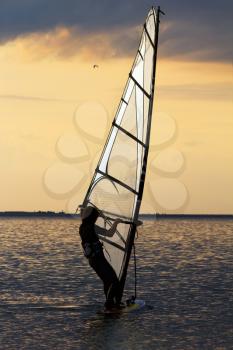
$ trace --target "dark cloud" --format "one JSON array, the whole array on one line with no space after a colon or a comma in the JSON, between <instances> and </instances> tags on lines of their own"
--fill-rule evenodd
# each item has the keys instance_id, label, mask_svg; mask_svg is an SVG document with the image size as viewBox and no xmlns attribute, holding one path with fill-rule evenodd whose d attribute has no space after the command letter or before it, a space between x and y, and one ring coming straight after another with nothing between
<instances>
[{"instance_id":1,"label":"dark cloud","mask_svg":"<svg viewBox=\"0 0 233 350\"><path fill-rule=\"evenodd\" d=\"M146 14L151 5L151 1L145 0L103 0L99 1L89 0L81 1L75 0L1 0L0 23L0 41L4 42L28 33L48 31L60 26L76 27L85 35L122 28L127 28L142 24ZM200 60L223 61L229 62L232 58L233 27L232 22L233 2L229 0L216 1L216 0L197 1L186 0L185 2L170 0L161 0L160 5L167 15L161 20L160 54L171 57ZM131 37L123 35L111 43L116 45L116 52L130 54L134 51L137 45L136 41Z\"/></svg>"},{"instance_id":2,"label":"dark cloud","mask_svg":"<svg viewBox=\"0 0 233 350\"><path fill-rule=\"evenodd\" d=\"M126 1L104 0L100 1L90 0L48 0L1 0L0 23L0 34L1 40L7 40L21 34L39 31L46 31L60 25L71 26L77 26L87 32L91 32L101 30L105 30L116 27L137 24L142 21L150 5L145 6L146 0L142 6L141 1L130 0Z\"/></svg>"},{"instance_id":3,"label":"dark cloud","mask_svg":"<svg viewBox=\"0 0 233 350\"><path fill-rule=\"evenodd\" d=\"M168 24L164 20L161 26L162 30L162 34L160 37L161 48L162 54L166 56L185 57L186 59L195 60L225 61L229 62L232 60L233 52L233 22L232 18L233 8L233 2L225 0L220 2L214 1L195 1L191 6L189 1L185 2L183 7L175 9L174 4L168 17ZM171 1L163 1L168 3Z\"/></svg>"}]
</instances>

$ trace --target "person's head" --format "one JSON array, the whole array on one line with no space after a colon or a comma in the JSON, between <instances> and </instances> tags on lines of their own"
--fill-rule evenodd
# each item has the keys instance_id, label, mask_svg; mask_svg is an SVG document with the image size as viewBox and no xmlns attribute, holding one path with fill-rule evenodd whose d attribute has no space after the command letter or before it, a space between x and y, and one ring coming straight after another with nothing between
<instances>
[{"instance_id":1,"label":"person's head","mask_svg":"<svg viewBox=\"0 0 233 350\"><path fill-rule=\"evenodd\" d=\"M85 207L87 208L82 208L81 211L81 218L83 222L93 223L93 225L96 221L99 215L99 211L94 207L90 206Z\"/></svg>"}]
</instances>

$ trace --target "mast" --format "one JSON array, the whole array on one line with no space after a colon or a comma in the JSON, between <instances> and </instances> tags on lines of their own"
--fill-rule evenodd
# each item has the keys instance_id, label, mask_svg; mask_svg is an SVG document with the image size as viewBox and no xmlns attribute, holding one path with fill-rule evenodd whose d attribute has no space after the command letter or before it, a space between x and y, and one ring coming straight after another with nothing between
<instances>
[{"instance_id":1,"label":"mast","mask_svg":"<svg viewBox=\"0 0 233 350\"><path fill-rule=\"evenodd\" d=\"M147 163L149 151L149 145L151 129L152 114L153 108L154 91L155 81L156 66L158 46L159 25L160 21L160 13L165 14L160 10L160 6L158 6L156 12L156 24L154 42L155 43L154 47L153 64L152 83L151 96L149 104L149 108L148 125L146 137L146 146L143 161L142 171L140 179L139 193L137 198L136 207L132 223L131 224L130 233L128 237L129 239L127 243L128 248L127 252L125 256L124 268L121 275L120 284L120 298L122 298L125 283L127 274L127 271L131 254L132 249L134 242L136 230L136 222L139 214L143 193L145 180ZM146 31L146 22L144 25ZM154 7L151 8L154 9Z\"/></svg>"}]
</instances>

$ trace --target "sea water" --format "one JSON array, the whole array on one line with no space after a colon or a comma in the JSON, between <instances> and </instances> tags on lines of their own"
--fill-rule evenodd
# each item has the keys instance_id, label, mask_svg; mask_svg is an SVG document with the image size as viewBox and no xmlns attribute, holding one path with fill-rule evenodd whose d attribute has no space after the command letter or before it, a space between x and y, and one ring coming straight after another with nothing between
<instances>
[{"instance_id":1,"label":"sea water","mask_svg":"<svg viewBox=\"0 0 233 350\"><path fill-rule=\"evenodd\" d=\"M220 350L233 349L233 221L221 220L162 220L145 222L139 230L136 242L137 272L137 290L138 298L145 300L147 304L143 309L126 314L105 316L97 312L103 309L104 297L101 283L89 266L82 253L78 233L79 221L70 219L1 219L0 227L0 350L31 349L67 350L136 349L201 349ZM134 295L134 264L131 260L127 281L125 297Z\"/></svg>"}]
</instances>

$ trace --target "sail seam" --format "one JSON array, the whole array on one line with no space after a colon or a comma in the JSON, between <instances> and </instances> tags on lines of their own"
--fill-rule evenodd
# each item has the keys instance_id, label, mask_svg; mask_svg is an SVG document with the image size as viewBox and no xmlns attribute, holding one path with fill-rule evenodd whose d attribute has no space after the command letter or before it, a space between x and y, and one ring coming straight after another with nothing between
<instances>
[{"instance_id":1,"label":"sail seam","mask_svg":"<svg viewBox=\"0 0 233 350\"><path fill-rule=\"evenodd\" d=\"M97 172L113 181L114 182L115 182L123 187L137 195L138 195L138 192L136 191L132 188L126 184L112 176L104 172L97 168L96 167L96 172Z\"/></svg>"},{"instance_id":2,"label":"sail seam","mask_svg":"<svg viewBox=\"0 0 233 350\"><path fill-rule=\"evenodd\" d=\"M130 72L129 76L134 82L142 91L147 97L149 99L151 99L151 95L147 93L147 92L137 81L133 76L131 72Z\"/></svg>"},{"instance_id":3,"label":"sail seam","mask_svg":"<svg viewBox=\"0 0 233 350\"><path fill-rule=\"evenodd\" d=\"M144 28L147 36L153 48L154 50L155 48L155 46L153 42L147 29L146 24L144 24Z\"/></svg>"},{"instance_id":4,"label":"sail seam","mask_svg":"<svg viewBox=\"0 0 233 350\"><path fill-rule=\"evenodd\" d=\"M131 138L135 141L140 144L144 147L146 148L148 146L132 134L123 128L114 121L113 121L112 125L116 127L121 131Z\"/></svg>"}]
</instances>

